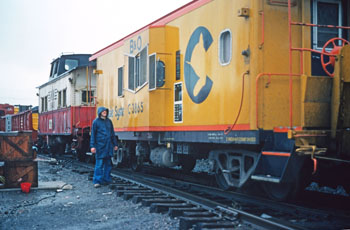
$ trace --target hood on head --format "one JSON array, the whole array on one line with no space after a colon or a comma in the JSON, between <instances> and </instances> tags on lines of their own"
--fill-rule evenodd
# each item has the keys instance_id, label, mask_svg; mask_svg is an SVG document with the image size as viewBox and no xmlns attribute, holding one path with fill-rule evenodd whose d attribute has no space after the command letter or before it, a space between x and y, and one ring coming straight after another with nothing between
<instances>
[{"instance_id":1,"label":"hood on head","mask_svg":"<svg viewBox=\"0 0 350 230\"><path fill-rule=\"evenodd\" d=\"M108 108L104 107L99 107L98 110L98 117L100 117L102 112L105 111L107 111L107 118L109 113L109 112Z\"/></svg>"}]
</instances>

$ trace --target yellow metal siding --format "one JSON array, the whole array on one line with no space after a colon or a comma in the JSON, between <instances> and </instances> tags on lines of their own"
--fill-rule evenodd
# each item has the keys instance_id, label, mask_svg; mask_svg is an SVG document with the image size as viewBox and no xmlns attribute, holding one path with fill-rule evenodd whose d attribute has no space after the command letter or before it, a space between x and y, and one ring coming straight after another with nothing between
<instances>
[{"instance_id":1,"label":"yellow metal siding","mask_svg":"<svg viewBox=\"0 0 350 230\"><path fill-rule=\"evenodd\" d=\"M289 73L288 8L284 6L270 5L265 1L247 0L243 1L229 0L214 0L177 18L162 26L147 28L133 35L121 43L119 47L99 57L97 63L99 69L103 70L103 74L99 75L97 86L98 90L97 97L100 106L105 106L113 110L112 120L117 128L177 127L210 126L224 127L232 124L237 118L241 102L243 72L249 71L249 75L245 76L243 104L237 125L242 125L246 128L256 129L256 103L258 104L258 118L259 128L272 129L277 126L289 126L289 76L272 76L270 81L269 77L265 76L260 79L258 85L258 101L256 102L256 78L259 73ZM142 41L142 48L148 44L148 54L156 53L157 60L163 61L166 67L165 86L149 92L148 84L135 92L128 91L128 55L135 55L136 50L129 48L133 41L137 41L140 36ZM213 84L209 94L203 102L199 103L193 102L186 88L186 83L184 73L185 54L192 34L200 25L208 30L213 40L207 51L203 48L203 34L193 51L190 65L200 77L193 91L195 97L205 83L206 75L210 78ZM295 76L293 80L293 126L305 126L305 114L309 107L301 100L307 88L301 88L302 81L300 76ZM221 65L219 59L219 49L220 33L228 29L232 36L232 57L228 65ZM174 83L183 82L183 122L174 124ZM301 47L310 48L310 28L293 26L292 33L293 47ZM297 5L292 7L292 20L310 22L310 1L296 1ZM124 66L123 82L124 96L118 97L117 68ZM293 52L293 73L300 73L300 52ZM180 50L181 70L180 80L176 81L176 50ZM304 74L311 74L309 52L304 52ZM243 8L248 9L249 17L238 16L238 12ZM248 58L243 56L241 52L248 50L250 54ZM133 113L133 108L142 108L142 112ZM116 110L120 114L124 116L116 116Z\"/></svg>"},{"instance_id":2,"label":"yellow metal siding","mask_svg":"<svg viewBox=\"0 0 350 230\"><path fill-rule=\"evenodd\" d=\"M288 8L285 6L280 6L265 4L263 5L265 34L265 41L262 49L257 51L261 53L260 57L263 63L261 72L268 73L289 74L289 49L288 26ZM270 80L268 76L262 77L259 82L258 107L258 114L259 128L268 129L272 129L278 126L289 127L290 123L289 112L290 114L289 101L289 76L282 76L272 75ZM300 76L293 76L293 119L292 126L301 126L301 90L300 85L301 83ZM297 26L292 26L292 48L310 48L310 29ZM292 21L300 22L304 20L304 22L310 22L310 16L309 1L297 1L295 6L291 8L292 16ZM300 74L300 53L294 50L292 57L293 74ZM304 72L308 74L311 72L310 65L310 54L304 51ZM304 6L306 8L303 12Z\"/></svg>"},{"instance_id":3,"label":"yellow metal siding","mask_svg":"<svg viewBox=\"0 0 350 230\"><path fill-rule=\"evenodd\" d=\"M195 95L200 87L204 85L205 75L207 75L212 79L213 83L211 91L206 100L200 104L196 104L189 98L184 83L183 114L183 125L227 125L233 123L238 113L240 103L242 84L242 74L249 69L249 63L246 64L241 52L249 47L249 19L242 17L238 17L237 12L243 7L249 7L249 1L213 1L175 20L168 25L180 27L180 50L184 56L190 37L194 30L200 26L206 27L212 35L213 42L207 52L203 49L202 39L197 45L192 55L191 65L201 77L194 90ZM232 35L232 57L230 63L223 67L219 62L219 37L221 32L228 29ZM249 124L249 99L248 92L246 89L244 104L238 124ZM181 80L184 81L183 70Z\"/></svg>"},{"instance_id":4,"label":"yellow metal siding","mask_svg":"<svg viewBox=\"0 0 350 230\"><path fill-rule=\"evenodd\" d=\"M38 130L38 113L32 113L32 125L34 130Z\"/></svg>"}]
</instances>

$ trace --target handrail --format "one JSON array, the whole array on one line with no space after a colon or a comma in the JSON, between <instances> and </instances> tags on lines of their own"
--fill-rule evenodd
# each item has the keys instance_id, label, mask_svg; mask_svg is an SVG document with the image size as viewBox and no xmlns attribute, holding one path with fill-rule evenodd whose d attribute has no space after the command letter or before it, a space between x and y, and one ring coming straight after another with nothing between
<instances>
[{"instance_id":1,"label":"handrail","mask_svg":"<svg viewBox=\"0 0 350 230\"><path fill-rule=\"evenodd\" d=\"M256 127L259 128L258 117L258 101L259 97L258 92L258 83L259 79L263 76L269 76L269 84L271 81L271 76L275 75L276 76L289 76L289 125L292 130L293 124L293 76L300 76L304 74L304 67L303 52L312 52L329 56L337 56L337 55L308 48L296 48L292 46L292 25L300 26L319 27L327 28L344 29L350 29L350 26L319 25L310 23L297 22L293 21L292 22L291 6L292 8L291 0L288 0L288 28L289 32L288 36L289 38L289 73L260 73L257 75L255 85L256 83ZM292 52L295 51L300 51L300 70L299 74L293 74L293 67ZM261 49L264 42L264 11L262 10L258 12L262 18L262 27L261 42L258 47Z\"/></svg>"},{"instance_id":2,"label":"handrail","mask_svg":"<svg viewBox=\"0 0 350 230\"><path fill-rule=\"evenodd\" d=\"M291 10L291 0L288 0L288 16L289 38L289 85L290 83L289 92L289 97L290 121L290 128L294 127L293 126L293 119L292 121L293 112L292 108L293 104L293 92L292 94L293 87L292 80L292 76L296 76L293 73L293 67L292 52L295 51L299 51L300 53L300 75L304 73L303 68L303 52L306 51L314 52L330 56L334 56L329 53L319 52L319 51L307 48L293 48L292 43L292 25L302 26L323 27L329 28L346 29L350 29L350 27L339 26L329 25L319 25L315 24L307 23L296 22L292 21Z\"/></svg>"},{"instance_id":3,"label":"handrail","mask_svg":"<svg viewBox=\"0 0 350 230\"><path fill-rule=\"evenodd\" d=\"M337 54L333 54L329 53L316 50L308 48L292 48L292 51L302 51L300 52L307 51L316 53L330 56L335 56L333 57L337 56Z\"/></svg>"},{"instance_id":4,"label":"handrail","mask_svg":"<svg viewBox=\"0 0 350 230\"><path fill-rule=\"evenodd\" d=\"M293 103L293 94L292 92L293 88L292 75L293 71L292 64L293 64L292 59L292 33L291 29L292 31L291 25L292 27L291 21L292 23L291 16L291 0L288 0L288 13L289 31L289 111L290 127L292 130L293 124L293 113L292 109Z\"/></svg>"},{"instance_id":5,"label":"handrail","mask_svg":"<svg viewBox=\"0 0 350 230\"><path fill-rule=\"evenodd\" d=\"M259 45L260 50L263 46L264 44L264 29L265 31L264 24L265 24L264 21L264 12L262 9L260 12L259 10L259 15L260 13L262 22L261 25L262 23L261 27L262 25L261 31L262 29L261 42Z\"/></svg>"},{"instance_id":6,"label":"handrail","mask_svg":"<svg viewBox=\"0 0 350 230\"><path fill-rule=\"evenodd\" d=\"M350 29L350 27L342 26L326 25L321 25L309 23L297 22L291 22L292 25L306 26L315 27L329 28L344 29Z\"/></svg>"}]
</instances>

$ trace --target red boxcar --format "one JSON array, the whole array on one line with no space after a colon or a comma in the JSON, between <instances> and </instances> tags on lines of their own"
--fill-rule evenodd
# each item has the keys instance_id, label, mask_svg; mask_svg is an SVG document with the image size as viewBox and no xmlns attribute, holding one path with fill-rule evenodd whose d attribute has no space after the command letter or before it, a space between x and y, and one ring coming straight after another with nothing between
<instances>
[{"instance_id":1,"label":"red boxcar","mask_svg":"<svg viewBox=\"0 0 350 230\"><path fill-rule=\"evenodd\" d=\"M32 131L32 140L34 143L37 139L38 132L37 131L37 113L36 113L31 110L27 110L27 111L22 112L12 115L12 119L11 123L12 127L12 131Z\"/></svg>"},{"instance_id":2,"label":"red boxcar","mask_svg":"<svg viewBox=\"0 0 350 230\"><path fill-rule=\"evenodd\" d=\"M13 105L5 104L0 104L0 117L8 114L14 114L14 107Z\"/></svg>"},{"instance_id":3,"label":"red boxcar","mask_svg":"<svg viewBox=\"0 0 350 230\"><path fill-rule=\"evenodd\" d=\"M74 128L83 129L91 126L92 122L96 116L96 107L92 106L75 106L47 112L39 114L39 129L40 135L72 135L74 132Z\"/></svg>"},{"instance_id":4,"label":"red boxcar","mask_svg":"<svg viewBox=\"0 0 350 230\"><path fill-rule=\"evenodd\" d=\"M11 132L17 131L21 132L22 131L31 131L32 133L32 141L35 142L37 141L38 131L37 133L38 127L37 123L38 119L38 114L36 110L34 110L30 109L16 114L9 114L0 118L0 131L13 131ZM6 124L6 119L11 119L10 123ZM6 125L8 125L7 129L6 130Z\"/></svg>"}]
</instances>

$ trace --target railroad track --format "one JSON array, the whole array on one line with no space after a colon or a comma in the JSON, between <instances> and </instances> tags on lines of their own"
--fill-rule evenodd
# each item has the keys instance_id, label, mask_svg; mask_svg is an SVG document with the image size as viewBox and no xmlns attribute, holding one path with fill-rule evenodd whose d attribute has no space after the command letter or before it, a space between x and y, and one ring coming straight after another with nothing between
<instances>
[{"instance_id":1,"label":"railroad track","mask_svg":"<svg viewBox=\"0 0 350 230\"><path fill-rule=\"evenodd\" d=\"M290 224L280 222L276 220L269 220L250 213L232 207L230 200L225 200L220 197L214 199L206 194L199 194L195 192L189 187L178 182L161 184L158 178L156 182L154 178L147 178L137 175L130 175L130 173L119 171L114 171L112 175L118 179L115 183L118 196L122 196L125 199L130 199L135 203L140 202L146 206L150 206L150 212L156 212L167 213L172 217L178 217L180 220L180 229L189 229L193 227L196 229L211 228L235 228L244 226L254 229L258 227L263 227L267 229L298 229L297 227Z\"/></svg>"},{"instance_id":2,"label":"railroad track","mask_svg":"<svg viewBox=\"0 0 350 230\"><path fill-rule=\"evenodd\" d=\"M132 173L128 170L118 169L114 169L112 175L114 179L114 183L109 187L116 190L116 194L126 200L136 203L140 203L144 206L148 206L151 212L165 213L174 218L179 218L179 229L275 229L343 229L349 226L347 216L338 216L334 213L306 208L295 205L275 202L237 193L224 191L219 189L188 182L171 179L163 177L140 173ZM77 162L73 162L85 168L93 170L93 166Z\"/></svg>"}]
</instances>

